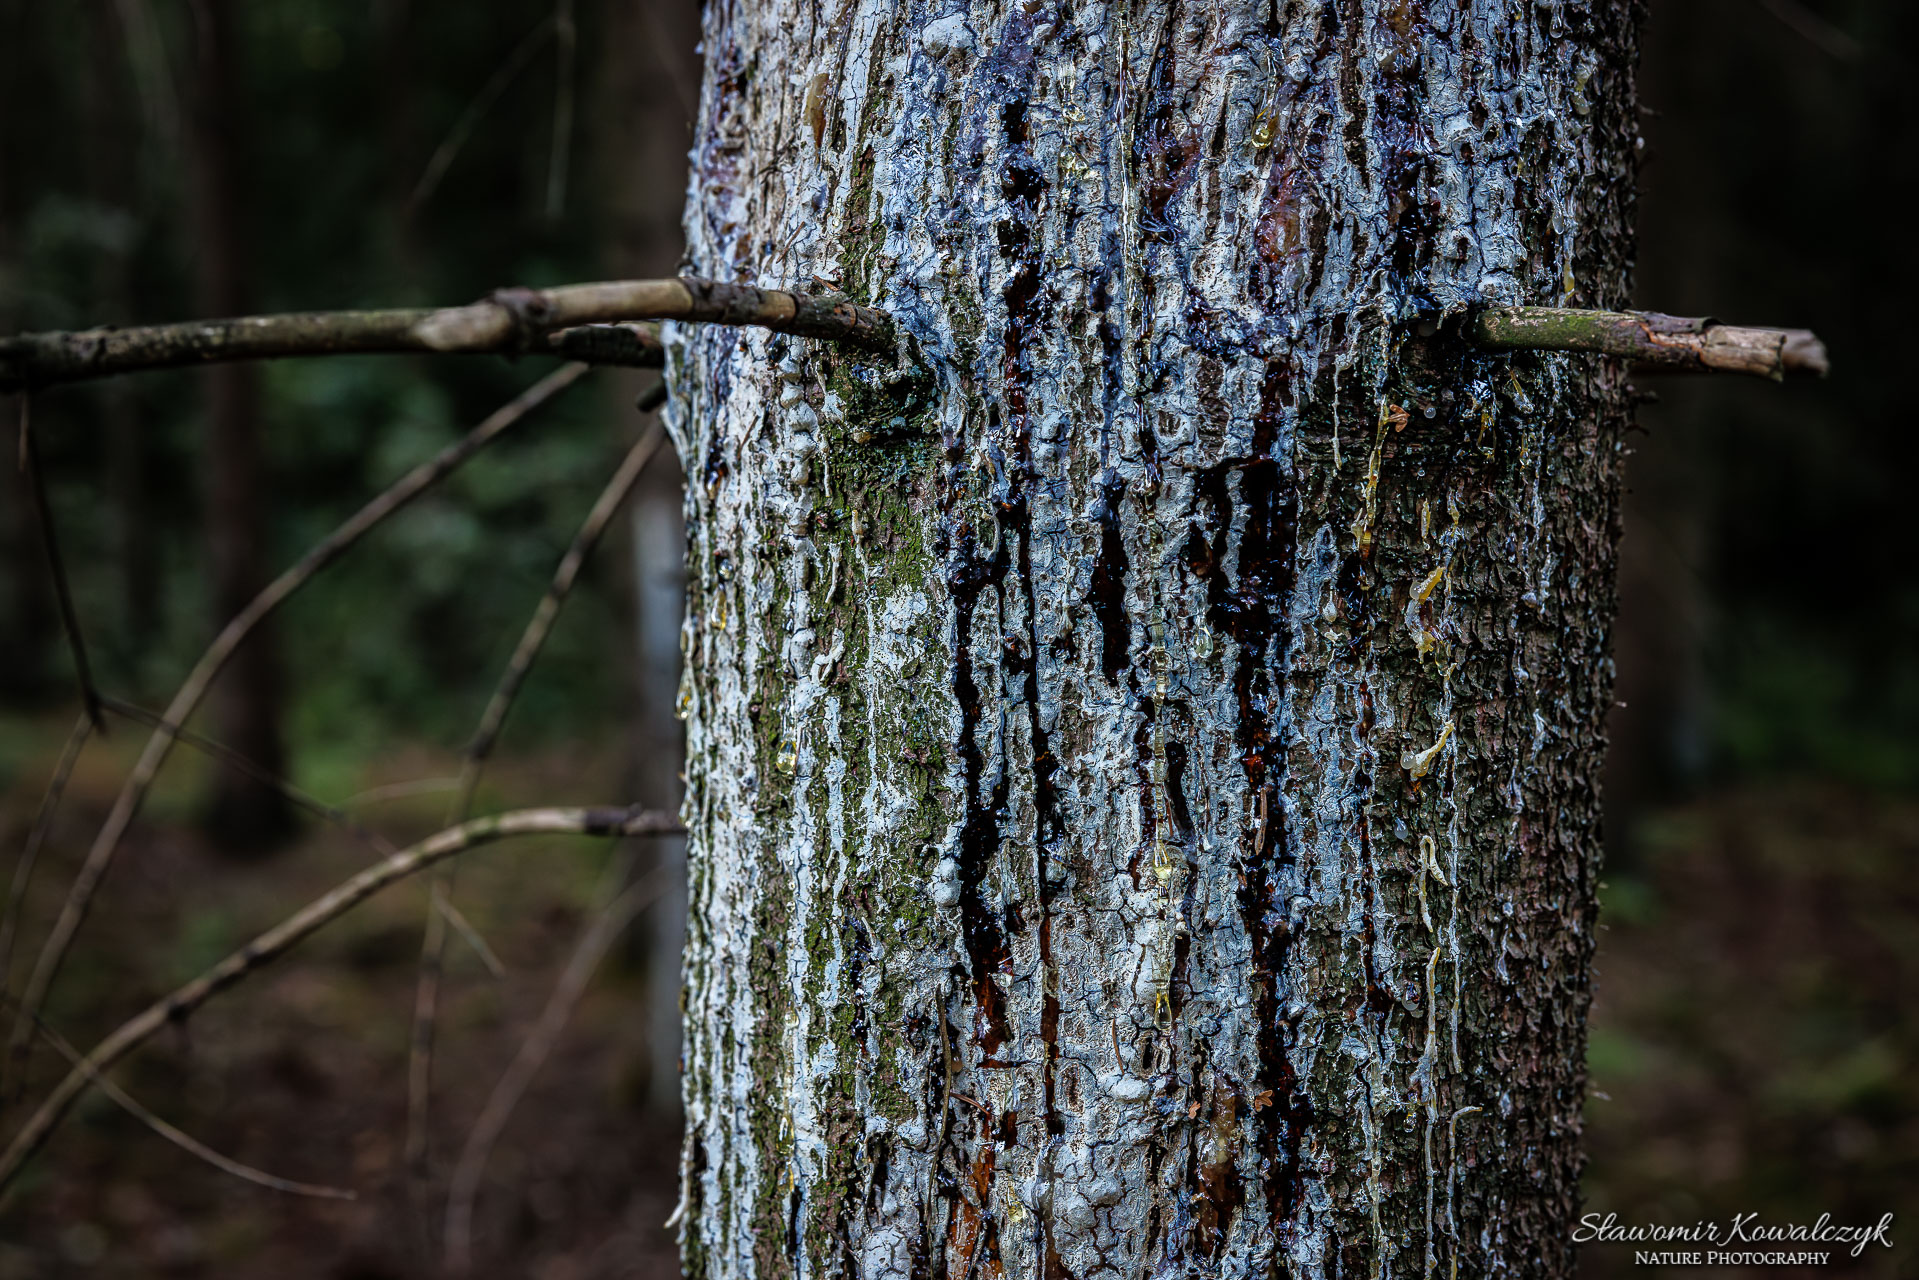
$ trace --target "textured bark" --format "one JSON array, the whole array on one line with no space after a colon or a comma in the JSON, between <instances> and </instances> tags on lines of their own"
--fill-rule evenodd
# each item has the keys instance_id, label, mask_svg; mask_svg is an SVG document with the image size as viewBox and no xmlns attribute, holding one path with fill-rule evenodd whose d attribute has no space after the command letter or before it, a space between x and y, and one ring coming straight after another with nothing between
<instances>
[{"instance_id":1,"label":"textured bark","mask_svg":"<svg viewBox=\"0 0 1919 1280\"><path fill-rule=\"evenodd\" d=\"M673 428L689 475L687 1109L685 1252L689 1274L922 1276L1571 1274L1616 515L1621 372L1593 356L1476 353L1461 332L1478 303L1619 307L1628 302L1635 6L1510 0L1214 0L1097 4L714 0L688 218L691 270L768 285L825 275L897 317L923 363L900 373L800 338L669 325Z\"/></svg>"}]
</instances>

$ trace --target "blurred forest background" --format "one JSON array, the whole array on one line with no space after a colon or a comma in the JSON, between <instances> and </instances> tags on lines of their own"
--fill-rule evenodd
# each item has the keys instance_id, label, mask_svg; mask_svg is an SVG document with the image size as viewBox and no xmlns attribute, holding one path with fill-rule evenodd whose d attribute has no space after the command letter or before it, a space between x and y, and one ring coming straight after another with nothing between
<instances>
[{"instance_id":1,"label":"blurred forest background","mask_svg":"<svg viewBox=\"0 0 1919 1280\"><path fill-rule=\"evenodd\" d=\"M1593 1026L1588 1194L1596 1210L1675 1221L1740 1212L1866 1219L1919 1208L1919 629L1919 560L1907 553L1919 454L1904 351L1919 268L1906 225L1919 139L1919 8L1900 0L1653 0L1644 69L1640 306L1818 330L1836 369L1822 385L1658 382L1635 438L1623 560L1599 998ZM500 287L672 272L698 71L693 0L498 0L483 7L408 0L0 0L0 332L262 310L464 301ZM399 1159L407 1028L424 893L390 893L141 1056L121 1075L131 1093L218 1149L283 1175L359 1188L355 1204L280 1198L199 1165L96 1097L60 1135L0 1219L0 1275L398 1276L421 1270ZM157 709L235 604L376 491L532 381L535 368L479 358L291 361L240 370L151 374L42 396L33 411L78 605L103 689ZM439 827L461 750L525 620L594 494L643 423L631 402L650 377L598 372L298 594L228 676L201 726L397 840ZM480 1253L499 1274L564 1278L677 1273L666 1217L675 1199L676 904L665 902L605 972L499 1145L481 1198ZM367 858L365 849L192 753L177 751L54 996L53 1021L83 1043ZM667 450L600 551L514 711L480 805L676 798L679 475ZM572 842L469 857L459 901L508 969L497 981L454 942L434 1130L440 1172L539 1007L618 855ZM8 874L77 706L27 502L11 476L0 505L0 838ZM125 722L86 752L27 906L29 951L146 732ZM1592 1275L1624 1274L1629 1250L1593 1249Z\"/></svg>"}]
</instances>

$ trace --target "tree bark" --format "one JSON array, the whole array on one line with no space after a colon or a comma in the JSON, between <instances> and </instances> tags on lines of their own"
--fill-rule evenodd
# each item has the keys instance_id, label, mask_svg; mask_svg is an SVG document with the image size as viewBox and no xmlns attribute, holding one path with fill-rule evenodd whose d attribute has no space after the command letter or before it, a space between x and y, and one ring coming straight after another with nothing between
<instances>
[{"instance_id":1,"label":"tree bark","mask_svg":"<svg viewBox=\"0 0 1919 1280\"><path fill-rule=\"evenodd\" d=\"M1636 5L1507 0L965 5L715 0L687 220L692 270L767 285L825 275L897 317L919 360L894 371L800 338L668 325L672 425L687 470L690 913L686 982L684 1257L691 1276L1571 1275L1617 512L1618 436L1629 412L1620 369L1588 355L1477 353L1462 332L1481 303L1619 308L1629 300Z\"/></svg>"},{"instance_id":2,"label":"tree bark","mask_svg":"<svg viewBox=\"0 0 1919 1280\"><path fill-rule=\"evenodd\" d=\"M192 0L195 73L189 135L194 250L200 304L209 316L239 316L252 310L246 221L242 197L243 123L249 117L241 90L238 14L231 0ZM206 371L205 512L214 624L220 626L239 613L265 584L267 478L261 436L257 369L234 363ZM280 720L281 692L277 652L269 625L264 624L235 655L212 697L217 737L275 777L287 773ZM282 841L292 831L293 814L281 795L235 772L223 769L215 777L206 815L207 832L222 847L256 854Z\"/></svg>"}]
</instances>

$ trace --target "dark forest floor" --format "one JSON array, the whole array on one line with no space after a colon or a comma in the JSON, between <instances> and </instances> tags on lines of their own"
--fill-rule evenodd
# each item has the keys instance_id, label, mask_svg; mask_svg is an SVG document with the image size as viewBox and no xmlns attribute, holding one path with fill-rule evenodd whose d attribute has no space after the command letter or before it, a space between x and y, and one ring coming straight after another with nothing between
<instances>
[{"instance_id":1,"label":"dark forest floor","mask_svg":"<svg viewBox=\"0 0 1919 1280\"><path fill-rule=\"evenodd\" d=\"M219 1276L363 1280L431 1274L404 1167L406 1049L426 898L424 883L392 887L191 1017L183 1034L157 1037L116 1075L132 1096L216 1150L279 1176L357 1190L354 1203L291 1197L243 1183L184 1154L96 1094L77 1107L0 1216L0 1277ZM677 1198L677 1121L650 1111L643 947L634 942L608 957L572 1023L515 1112L490 1161L475 1215L476 1274L560 1280L678 1275L677 1252L664 1224ZM298 845L260 861L214 855L194 833L190 804L203 767L181 752L117 860L54 993L53 1022L81 1046L375 857L362 843L310 820ZM576 838L500 842L462 860L456 901L509 971L495 982L463 941L450 936L436 1066L434 1128L435 1204L471 1123L532 1022L591 913L612 849L608 842ZM145 735L117 725L112 746L86 755L38 875L16 973L25 965L119 781L115 766ZM497 764L476 809L614 800L616 771L583 749ZM398 844L440 827L449 798L442 792L371 804L359 812L367 825ZM7 877L51 761L26 769L0 807ZM388 760L363 783L452 775L453 759L421 755ZM44 1044L35 1059L42 1090L56 1062Z\"/></svg>"},{"instance_id":2,"label":"dark forest floor","mask_svg":"<svg viewBox=\"0 0 1919 1280\"><path fill-rule=\"evenodd\" d=\"M1755 1211L1770 1220L1868 1221L1899 1214L1901 1249L1809 1275L1913 1275L1912 1217L1919 1193L1919 803L1806 784L1721 792L1643 823L1635 856L1608 871L1591 1054L1589 1207L1632 1221L1689 1221ZM406 1050L424 887L393 888L136 1055L117 1077L137 1098L218 1150L282 1176L356 1188L356 1203L295 1199L241 1183L186 1156L96 1095L77 1109L0 1216L0 1278L164 1275L356 1280L429 1274L402 1167ZM611 958L494 1152L478 1208L478 1274L560 1280L677 1275L670 1232L679 1143L670 1119L649 1112L641 948ZM371 858L363 845L320 825L270 861L239 862L210 853L192 832L190 802L203 767L182 757L120 858L55 995L56 1024L82 1044ZM510 970L496 983L459 939L451 939L434 1120L440 1178L587 919L610 849L588 840L493 845L462 863L458 900ZM25 944L34 945L139 736L124 729L83 764L34 891ZM616 770L583 749L500 763L480 807L610 798ZM433 794L369 805L363 818L396 842L438 827L447 798ZM50 760L23 761L0 806L8 872ZM390 759L361 783L450 774L451 760L415 754ZM1626 1245L1587 1248L1583 1275L1645 1274ZM53 1055L36 1057L43 1086Z\"/></svg>"},{"instance_id":3,"label":"dark forest floor","mask_svg":"<svg viewBox=\"0 0 1919 1280\"><path fill-rule=\"evenodd\" d=\"M1756 1212L1762 1221L1874 1223L1890 1211L1896 1247L1803 1273L1768 1267L1765 1275L1919 1276L1919 803L1860 790L1781 783L1718 793L1644 821L1635 855L1607 872L1590 1051L1588 1208L1630 1222L1688 1223ZM1596 1278L1639 1274L1629 1245L1587 1247L1582 1274Z\"/></svg>"}]
</instances>

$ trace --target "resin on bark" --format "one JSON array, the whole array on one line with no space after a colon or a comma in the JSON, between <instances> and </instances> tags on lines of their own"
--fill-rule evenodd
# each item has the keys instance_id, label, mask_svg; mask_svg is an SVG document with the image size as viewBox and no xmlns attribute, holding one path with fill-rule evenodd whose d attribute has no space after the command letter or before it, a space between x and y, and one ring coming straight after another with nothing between
<instances>
[{"instance_id":1,"label":"resin on bark","mask_svg":"<svg viewBox=\"0 0 1919 1280\"><path fill-rule=\"evenodd\" d=\"M1631 4L1279 0L1111 4L713 1L687 220L691 273L772 288L823 280L893 315L911 344L894 363L767 332L668 326L671 426L689 474L687 669L691 915L686 963L686 1266L693 1275L1002 1276L1568 1274L1576 1192L1619 448L1627 401L1617 371L1587 357L1478 354L1460 332L1479 304L1625 305L1635 122Z\"/></svg>"}]
</instances>

